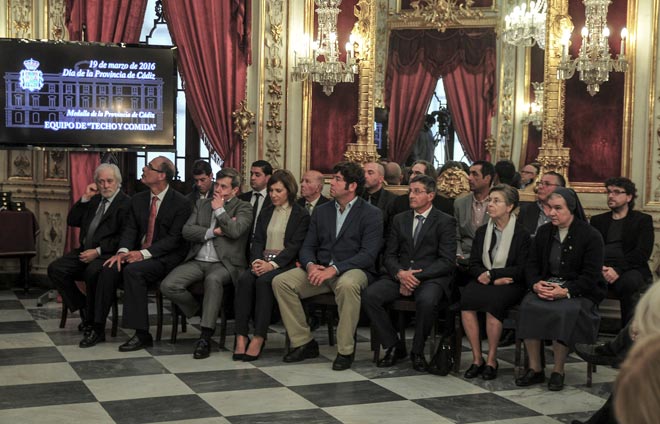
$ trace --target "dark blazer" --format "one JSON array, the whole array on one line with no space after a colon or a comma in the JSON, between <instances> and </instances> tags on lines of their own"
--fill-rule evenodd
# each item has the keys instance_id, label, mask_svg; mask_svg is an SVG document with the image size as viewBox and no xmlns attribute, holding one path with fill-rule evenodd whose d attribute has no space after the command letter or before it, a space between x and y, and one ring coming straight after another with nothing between
<instances>
[{"instance_id":1,"label":"dark blazer","mask_svg":"<svg viewBox=\"0 0 660 424\"><path fill-rule=\"evenodd\" d=\"M417 246L413 246L413 222L415 213L411 210L396 215L393 219L385 249L384 264L390 277L394 278L400 269L422 269L422 271L414 275L422 282L427 281L438 281L442 286L448 298L451 294L452 284L455 267L456 235L456 219L432 207L430 212L420 231Z\"/></svg>"},{"instance_id":2,"label":"dark blazer","mask_svg":"<svg viewBox=\"0 0 660 424\"><path fill-rule=\"evenodd\" d=\"M199 193L197 186L194 186L192 191L185 196L190 202L193 207L194 207L197 201L201 199ZM214 190L215 186L215 182L213 182L210 189L209 190L206 194L204 198L208 199L212 199L213 197Z\"/></svg>"},{"instance_id":3,"label":"dark blazer","mask_svg":"<svg viewBox=\"0 0 660 424\"><path fill-rule=\"evenodd\" d=\"M322 195L321 194L317 202L315 208L321 205L330 201L331 199L328 198ZM302 197L298 199L297 198L296 203L299 205L304 208L306 203L306 199Z\"/></svg>"},{"instance_id":4,"label":"dark blazer","mask_svg":"<svg viewBox=\"0 0 660 424\"><path fill-rule=\"evenodd\" d=\"M188 250L182 236L182 228L191 214L191 206L189 201L180 193L170 186L159 208L156 219L152 244L148 249L153 259L161 261L169 272L184 259ZM151 198L151 192L147 190L136 194L132 197L126 226L122 232L118 248L126 248L130 250L140 250L142 239L146 236L149 218Z\"/></svg>"},{"instance_id":5,"label":"dark blazer","mask_svg":"<svg viewBox=\"0 0 660 424\"><path fill-rule=\"evenodd\" d=\"M125 224L130 203L130 197L119 191L105 212L98 226L93 235L92 246L94 248L100 247L101 251L100 258L108 258L117 252L121 232ZM81 202L80 200L73 205L67 217L67 225L80 228L80 238L79 236L80 249L83 249L84 241L87 235L87 232L101 201L101 194L96 194L87 202Z\"/></svg>"},{"instance_id":6,"label":"dark blazer","mask_svg":"<svg viewBox=\"0 0 660 424\"><path fill-rule=\"evenodd\" d=\"M253 191L249 191L249 192L242 193L237 197L241 200L246 201L250 204L253 195ZM271 206L272 202L269 195L267 194L263 202L261 210L262 212L267 206Z\"/></svg>"},{"instance_id":7,"label":"dark blazer","mask_svg":"<svg viewBox=\"0 0 660 424\"><path fill-rule=\"evenodd\" d=\"M504 277L509 277L513 279L514 283L526 287L525 282L525 271L530 243L530 236L528 232L520 221L516 221L514 232L507 258L506 264L504 268L494 268L490 270L491 277L491 281ZM486 224L477 229L472 246L469 264L469 274L475 279L480 275L487 270L483 263L482 258L487 225ZM495 244L496 240L493 235L491 246L489 246L489 251Z\"/></svg>"},{"instance_id":8,"label":"dark blazer","mask_svg":"<svg viewBox=\"0 0 660 424\"><path fill-rule=\"evenodd\" d=\"M310 221L310 216L305 208L296 203L290 206L292 207L289 219L286 226L284 240L284 249L272 260L281 268L291 268L295 266L299 251L306 236ZM262 210L258 219L254 235L250 253L250 263L257 259L263 259L263 252L265 248L267 240L267 229L273 214L275 208L272 204L267 208Z\"/></svg>"},{"instance_id":9,"label":"dark blazer","mask_svg":"<svg viewBox=\"0 0 660 424\"><path fill-rule=\"evenodd\" d=\"M393 220L393 217L402 212L410 210L409 197L408 193L397 197L392 203L390 209L390 216ZM432 202L434 207L440 211L446 213L444 214L453 215L453 207L454 199L449 198L436 194Z\"/></svg>"},{"instance_id":10,"label":"dark blazer","mask_svg":"<svg viewBox=\"0 0 660 424\"><path fill-rule=\"evenodd\" d=\"M622 234L622 243L625 265L614 268L619 275L627 271L635 269L639 271L646 278L651 278L652 274L648 264L653 249L654 239L654 234L652 218L650 215L634 210L629 210L628 214L623 220L623 225L625 229ZM599 231L605 241L612 221L612 216L611 211L591 217L590 224Z\"/></svg>"},{"instance_id":11,"label":"dark blazer","mask_svg":"<svg viewBox=\"0 0 660 424\"><path fill-rule=\"evenodd\" d=\"M518 220L526 229L530 235L535 235L537 228L538 221L541 211L537 202L526 202L520 204L520 208L518 214Z\"/></svg>"},{"instance_id":12,"label":"dark blazer","mask_svg":"<svg viewBox=\"0 0 660 424\"><path fill-rule=\"evenodd\" d=\"M383 242L383 232L382 213L378 208L357 197L346 218L338 235L336 235L336 202L329 202L317 207L311 217L309 229L300 251L299 256L303 269L309 262L327 266L332 262L337 268L340 274L351 269L360 269L365 271L370 282L375 276L375 262Z\"/></svg>"},{"instance_id":13,"label":"dark blazer","mask_svg":"<svg viewBox=\"0 0 660 424\"><path fill-rule=\"evenodd\" d=\"M607 289L602 273L604 250L603 240L599 232L585 221L575 218L570 226L562 247L559 277L567 281L565 285L572 297L585 297L599 304L605 297ZM539 281L550 277L549 264L548 260L554 237L558 232L558 228L551 223L540 226L532 243L526 268L526 280L529 288Z\"/></svg>"},{"instance_id":14,"label":"dark blazer","mask_svg":"<svg viewBox=\"0 0 660 424\"><path fill-rule=\"evenodd\" d=\"M247 264L245 252L252 226L252 209L250 204L235 198L225 204L225 212L215 218L216 224L222 231L222 236L213 238L213 244L218 257L231 276L233 284L237 283L240 272L246 268ZM182 234L185 240L191 242L190 249L185 259L186 261L194 259L206 241L206 232L210 228L213 212L211 204L213 199L199 199L193 211L182 230Z\"/></svg>"}]
</instances>

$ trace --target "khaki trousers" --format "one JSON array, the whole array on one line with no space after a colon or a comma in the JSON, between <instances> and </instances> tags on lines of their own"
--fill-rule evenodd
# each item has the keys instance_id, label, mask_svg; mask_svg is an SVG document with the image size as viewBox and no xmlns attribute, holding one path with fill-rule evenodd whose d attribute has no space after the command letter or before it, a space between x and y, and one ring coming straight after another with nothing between
<instances>
[{"instance_id":1,"label":"khaki trousers","mask_svg":"<svg viewBox=\"0 0 660 424\"><path fill-rule=\"evenodd\" d=\"M273 291L278 302L283 322L290 339L292 348L301 346L313 340L310 329L307 323L301 300L306 298L325 293L333 292L338 306L339 322L337 329L337 336L338 352L343 355L349 355L353 353L354 347L354 334L359 320L361 300L361 290L367 287L368 280L366 275L362 270L354 269L347 271L339 276L326 280L319 286L314 286L309 283L306 272L298 267L274 277L272 284Z\"/></svg>"}]
</instances>

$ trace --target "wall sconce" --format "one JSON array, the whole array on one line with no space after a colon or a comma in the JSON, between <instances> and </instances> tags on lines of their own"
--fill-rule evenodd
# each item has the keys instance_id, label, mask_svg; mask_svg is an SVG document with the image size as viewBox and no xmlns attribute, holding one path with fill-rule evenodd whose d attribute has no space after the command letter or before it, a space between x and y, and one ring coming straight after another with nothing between
<instances>
[{"instance_id":1,"label":"wall sconce","mask_svg":"<svg viewBox=\"0 0 660 424\"><path fill-rule=\"evenodd\" d=\"M523 117L522 121L525 125L530 123L540 131L542 130L543 122L543 106L544 86L543 82L531 82L534 92L534 101L526 106L527 111Z\"/></svg>"}]
</instances>

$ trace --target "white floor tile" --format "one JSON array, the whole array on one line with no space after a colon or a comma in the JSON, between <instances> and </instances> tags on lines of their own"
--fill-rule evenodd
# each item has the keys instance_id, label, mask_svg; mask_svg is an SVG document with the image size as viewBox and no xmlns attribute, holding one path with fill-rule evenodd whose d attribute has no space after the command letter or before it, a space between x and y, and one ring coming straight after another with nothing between
<instances>
[{"instance_id":1,"label":"white floor tile","mask_svg":"<svg viewBox=\"0 0 660 424\"><path fill-rule=\"evenodd\" d=\"M20 309L11 309L9 310L0 310L0 322L25 321L32 321L33 319L32 315L26 310Z\"/></svg>"},{"instance_id":2,"label":"white floor tile","mask_svg":"<svg viewBox=\"0 0 660 424\"><path fill-rule=\"evenodd\" d=\"M45 347L54 346L54 344L47 334L43 333L38 333L18 333L0 334L0 349L30 348L39 347Z\"/></svg>"},{"instance_id":3,"label":"white floor tile","mask_svg":"<svg viewBox=\"0 0 660 424\"><path fill-rule=\"evenodd\" d=\"M6 366L0 367L0 385L15 385L32 384L47 383L69 381L79 381L80 379L78 375L69 364L64 362L62 363L34 364Z\"/></svg>"},{"instance_id":4,"label":"white floor tile","mask_svg":"<svg viewBox=\"0 0 660 424\"><path fill-rule=\"evenodd\" d=\"M496 392L496 394L545 415L590 411L598 410L605 403L605 399L603 399L573 387L565 387L562 391L554 392L549 391L546 386L542 386L527 389Z\"/></svg>"},{"instance_id":5,"label":"white floor tile","mask_svg":"<svg viewBox=\"0 0 660 424\"><path fill-rule=\"evenodd\" d=\"M317 408L315 405L287 388L276 388L232 391L200 394L199 396L217 410L224 416L229 416L275 412Z\"/></svg>"},{"instance_id":6,"label":"white floor tile","mask_svg":"<svg viewBox=\"0 0 660 424\"><path fill-rule=\"evenodd\" d=\"M175 376L167 374L161 375L154 375L87 380L84 382L90 390L100 402L129 399L150 398L166 396L185 395L194 393L189 387Z\"/></svg>"},{"instance_id":7,"label":"white floor tile","mask_svg":"<svg viewBox=\"0 0 660 424\"><path fill-rule=\"evenodd\" d=\"M427 374L418 376L386 378L372 379L373 382L407 399L418 399L436 397L454 396L470 394L487 393L488 391L477 386L452 376L444 376L444 377Z\"/></svg>"},{"instance_id":8,"label":"white floor tile","mask_svg":"<svg viewBox=\"0 0 660 424\"><path fill-rule=\"evenodd\" d=\"M213 352L210 358L202 360L194 360L190 354L176 355L168 355L156 356L155 359L161 363L167 369L172 373L203 372L204 371L230 370L254 368L254 366L248 363L240 361L233 361L230 356L217 352Z\"/></svg>"},{"instance_id":9,"label":"white floor tile","mask_svg":"<svg viewBox=\"0 0 660 424\"><path fill-rule=\"evenodd\" d=\"M449 424L453 422L442 417L429 410L409 401L394 401L390 402L354 405L323 408L322 409L345 424L398 424L405 422L420 424Z\"/></svg>"},{"instance_id":10,"label":"white floor tile","mask_svg":"<svg viewBox=\"0 0 660 424\"><path fill-rule=\"evenodd\" d=\"M81 423L107 424L115 423L99 403L82 403L80 404L72 404L14 409L0 410L0 422L5 423L36 424L70 424L74 422Z\"/></svg>"},{"instance_id":11,"label":"white floor tile","mask_svg":"<svg viewBox=\"0 0 660 424\"><path fill-rule=\"evenodd\" d=\"M339 372L331 370L331 363L316 363L304 364L289 365L259 368L273 378L286 386L306 385L324 383L331 383L366 380L367 378L351 370L346 370Z\"/></svg>"},{"instance_id":12,"label":"white floor tile","mask_svg":"<svg viewBox=\"0 0 660 424\"><path fill-rule=\"evenodd\" d=\"M113 342L102 342L91 348L81 348L76 345L68 345L58 346L57 348L67 361L72 362L92 360L99 360L116 359L140 357L147 357L151 356L148 351L144 350L144 349L132 352L119 352L118 348L125 340Z\"/></svg>"}]
</instances>

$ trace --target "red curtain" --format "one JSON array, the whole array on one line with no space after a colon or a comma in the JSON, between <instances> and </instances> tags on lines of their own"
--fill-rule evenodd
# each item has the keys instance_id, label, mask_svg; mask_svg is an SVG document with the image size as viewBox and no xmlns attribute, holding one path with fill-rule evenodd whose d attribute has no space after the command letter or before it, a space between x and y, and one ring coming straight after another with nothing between
<instances>
[{"instance_id":1,"label":"red curtain","mask_svg":"<svg viewBox=\"0 0 660 424\"><path fill-rule=\"evenodd\" d=\"M138 43L147 4L147 0L66 0L66 25L72 41L80 41L82 36L82 26L86 26L86 41L97 42L113 42ZM88 184L92 182L93 172L100 163L99 153L92 153L78 152L69 154L70 166L71 196L72 204L79 200ZM78 229L69 227L65 245L65 251L69 251L78 245Z\"/></svg>"},{"instance_id":2,"label":"red curtain","mask_svg":"<svg viewBox=\"0 0 660 424\"><path fill-rule=\"evenodd\" d=\"M238 108L239 102L244 99L246 90L246 75L249 56L249 0L218 1L214 0L199 0L197 1L167 1L163 4L165 15L172 38L178 49L180 71L185 82L185 90L187 103L196 126L201 130L214 150L224 161L225 166L241 168L241 142L233 130L232 111Z\"/></svg>"},{"instance_id":3,"label":"red curtain","mask_svg":"<svg viewBox=\"0 0 660 424\"><path fill-rule=\"evenodd\" d=\"M448 30L444 33L433 30L419 31L415 30L393 31L391 35L385 91L385 103L390 105L390 113L388 126L390 159L401 163L406 159L422 126L427 106L438 78L448 76L452 79L451 74L465 72L477 78L481 74L482 83L463 84L463 90L453 100L447 92L449 106L455 122L457 113L463 114L463 123L478 118L479 131L457 131L459 136L470 159L475 160L485 158L476 146L483 145L483 141L490 133L490 120L494 111L495 87L495 32L491 29L475 29L473 30ZM465 98L471 98L469 102L470 109L461 112L462 106L456 100L463 102Z\"/></svg>"}]
</instances>

